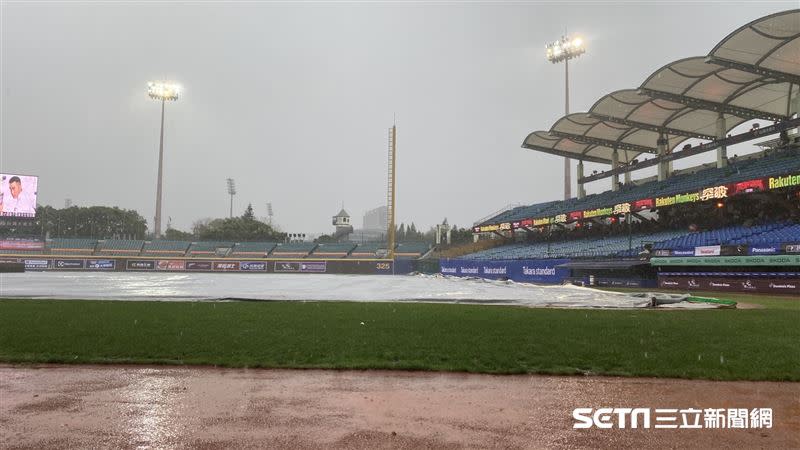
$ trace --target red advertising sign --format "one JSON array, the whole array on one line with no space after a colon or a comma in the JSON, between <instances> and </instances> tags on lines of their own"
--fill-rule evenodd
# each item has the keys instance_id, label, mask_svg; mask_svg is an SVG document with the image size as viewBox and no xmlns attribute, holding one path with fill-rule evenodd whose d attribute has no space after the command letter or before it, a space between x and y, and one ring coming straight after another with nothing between
<instances>
[{"instance_id":1,"label":"red advertising sign","mask_svg":"<svg viewBox=\"0 0 800 450\"><path fill-rule=\"evenodd\" d=\"M0 240L0 250L40 250L44 249L44 241L24 240L16 240L10 239L8 240Z\"/></svg>"},{"instance_id":2,"label":"red advertising sign","mask_svg":"<svg viewBox=\"0 0 800 450\"><path fill-rule=\"evenodd\" d=\"M641 199L636 201L632 203L632 210L638 212L647 209L652 209L654 206L654 201L651 197L646 199Z\"/></svg>"},{"instance_id":3,"label":"red advertising sign","mask_svg":"<svg viewBox=\"0 0 800 450\"><path fill-rule=\"evenodd\" d=\"M583 218L583 212L581 211L573 211L575 212L571 212L568 214L569 220L579 220Z\"/></svg>"},{"instance_id":4,"label":"red advertising sign","mask_svg":"<svg viewBox=\"0 0 800 450\"><path fill-rule=\"evenodd\" d=\"M735 183L732 187L732 194L749 193L754 192L766 190L765 189L766 184L764 179L756 179Z\"/></svg>"},{"instance_id":5,"label":"red advertising sign","mask_svg":"<svg viewBox=\"0 0 800 450\"><path fill-rule=\"evenodd\" d=\"M533 225L533 219L525 219L520 221L520 227L532 227Z\"/></svg>"},{"instance_id":6,"label":"red advertising sign","mask_svg":"<svg viewBox=\"0 0 800 450\"><path fill-rule=\"evenodd\" d=\"M158 260L157 263L157 270L185 270L185 260Z\"/></svg>"}]
</instances>

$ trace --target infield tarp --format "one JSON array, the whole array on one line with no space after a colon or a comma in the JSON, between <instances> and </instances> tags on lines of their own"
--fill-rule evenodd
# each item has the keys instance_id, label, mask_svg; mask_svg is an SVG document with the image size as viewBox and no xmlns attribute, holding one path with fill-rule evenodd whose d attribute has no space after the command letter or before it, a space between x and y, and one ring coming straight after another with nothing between
<instances>
[{"instance_id":1,"label":"infield tarp","mask_svg":"<svg viewBox=\"0 0 800 450\"><path fill-rule=\"evenodd\" d=\"M440 263L442 275L447 275L465 277L475 277L491 279L507 279L519 282L547 284L561 284L570 274L570 269L559 266L569 263L570 259L524 260L483 260L461 259L442 259Z\"/></svg>"},{"instance_id":2,"label":"infield tarp","mask_svg":"<svg viewBox=\"0 0 800 450\"><path fill-rule=\"evenodd\" d=\"M144 272L29 272L0 274L0 298L34 298L173 301L236 300L338 301L375 302L399 301L441 303L457 303L574 308L640 308L650 305L649 299L575 286L548 286L514 282L431 275L404 276L311 274L304 276L289 274L162 273ZM690 308L704 308L704 305L686 304Z\"/></svg>"}]
</instances>

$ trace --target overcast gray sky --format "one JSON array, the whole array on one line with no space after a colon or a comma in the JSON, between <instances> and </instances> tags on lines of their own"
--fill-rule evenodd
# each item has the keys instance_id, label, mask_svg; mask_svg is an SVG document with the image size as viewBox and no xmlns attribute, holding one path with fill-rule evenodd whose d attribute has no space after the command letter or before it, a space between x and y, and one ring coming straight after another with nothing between
<instances>
[{"instance_id":1,"label":"overcast gray sky","mask_svg":"<svg viewBox=\"0 0 800 450\"><path fill-rule=\"evenodd\" d=\"M706 54L720 40L744 23L774 12L797 7L797 2L637 3L302 3L21 3L1 2L2 89L0 171L39 175L39 203L62 208L67 197L79 206L106 205L138 210L153 226L160 106L146 95L147 80L167 78L182 83L185 95L166 109L164 221L170 216L174 227L187 230L196 219L227 216L229 206L225 178L236 179L235 215L252 202L257 216L266 216L266 202L272 202L276 221L285 232L330 233L330 218L344 204L358 228L364 211L386 203L387 132L395 114L398 128L397 220L426 228L444 219L464 227L511 202L531 203L562 198L562 159L519 148L528 132L549 128L563 113L563 65L553 66L544 59L544 44L568 31L582 34L588 42L587 53L570 66L572 112L585 111L600 97L616 89L637 87L652 71L675 59ZM609 180L588 185L589 193L609 189Z\"/></svg>"}]
</instances>

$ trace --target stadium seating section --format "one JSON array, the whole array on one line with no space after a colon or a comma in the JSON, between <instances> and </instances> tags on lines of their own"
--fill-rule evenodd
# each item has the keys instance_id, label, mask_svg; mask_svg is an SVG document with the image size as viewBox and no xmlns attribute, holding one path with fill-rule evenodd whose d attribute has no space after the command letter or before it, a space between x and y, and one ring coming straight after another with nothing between
<instances>
[{"instance_id":1,"label":"stadium seating section","mask_svg":"<svg viewBox=\"0 0 800 450\"><path fill-rule=\"evenodd\" d=\"M399 259L406 259L413 258L415 259L420 257L427 253L430 248L429 244L422 242L415 243L399 243L395 249L395 257Z\"/></svg>"},{"instance_id":2,"label":"stadium seating section","mask_svg":"<svg viewBox=\"0 0 800 450\"><path fill-rule=\"evenodd\" d=\"M51 240L48 246L52 254L86 254L90 255L94 253L97 245L97 240L93 239L75 239L60 238Z\"/></svg>"},{"instance_id":3,"label":"stadium seating section","mask_svg":"<svg viewBox=\"0 0 800 450\"><path fill-rule=\"evenodd\" d=\"M190 242L180 241L174 241L156 240L158 241L146 242L140 256L167 257L184 257L191 244Z\"/></svg>"},{"instance_id":4,"label":"stadium seating section","mask_svg":"<svg viewBox=\"0 0 800 450\"><path fill-rule=\"evenodd\" d=\"M226 256L234 245L234 242L194 242L189 248L186 256L193 257L202 257L206 258L211 257L222 257Z\"/></svg>"},{"instance_id":5,"label":"stadium seating section","mask_svg":"<svg viewBox=\"0 0 800 450\"><path fill-rule=\"evenodd\" d=\"M381 243L367 243L363 244L359 244L356 248L352 250L348 257L355 258L375 258L381 250L384 252L386 251L386 245Z\"/></svg>"},{"instance_id":6,"label":"stadium seating section","mask_svg":"<svg viewBox=\"0 0 800 450\"><path fill-rule=\"evenodd\" d=\"M121 240L109 239L99 243L98 247L95 253L101 256L138 256L141 252L145 242L141 240Z\"/></svg>"},{"instance_id":7,"label":"stadium seating section","mask_svg":"<svg viewBox=\"0 0 800 450\"><path fill-rule=\"evenodd\" d=\"M265 257L275 248L277 244L272 242L246 242L244 243L237 243L232 249L230 255L231 257L250 258L261 258Z\"/></svg>"},{"instance_id":8,"label":"stadium seating section","mask_svg":"<svg viewBox=\"0 0 800 450\"><path fill-rule=\"evenodd\" d=\"M563 201L555 201L514 208L488 219L485 223L499 223L539 217L549 217L573 211L589 210L647 198L660 197L696 191L706 187L733 183L758 178L789 173L800 170L800 157L794 149L768 157L734 161L726 168L708 168L696 172L676 175L662 182L654 181L638 185L622 186L619 191L606 191L601 193L588 195L584 199L573 198Z\"/></svg>"},{"instance_id":9,"label":"stadium seating section","mask_svg":"<svg viewBox=\"0 0 800 450\"><path fill-rule=\"evenodd\" d=\"M356 247L356 243L330 243L326 244L321 244L315 249L310 257L331 258L343 258L349 255L350 252Z\"/></svg>"},{"instance_id":10,"label":"stadium seating section","mask_svg":"<svg viewBox=\"0 0 800 450\"><path fill-rule=\"evenodd\" d=\"M787 243L800 243L800 224L786 223L775 223L767 225L760 225L749 227L739 226L723 228L711 231L688 233L684 231L669 231L647 234L637 234L630 236L622 236L554 242L539 242L531 244L513 244L490 249L464 256L464 258L488 260L495 259L534 259L547 258L636 257L643 251L645 244L653 244L652 249L681 249L715 245L779 245Z\"/></svg>"},{"instance_id":11,"label":"stadium seating section","mask_svg":"<svg viewBox=\"0 0 800 450\"><path fill-rule=\"evenodd\" d=\"M275 257L298 258L307 257L317 246L318 244L306 242L296 242L294 243L290 243L278 245L272 252L271 256Z\"/></svg>"},{"instance_id":12,"label":"stadium seating section","mask_svg":"<svg viewBox=\"0 0 800 450\"><path fill-rule=\"evenodd\" d=\"M72 239L60 238L47 241L44 250L0 250L0 254L44 254L74 256L130 256L163 258L178 257L213 258L308 258L375 258L387 246L382 243L336 243L318 244L307 242L281 244L272 242L196 242L157 240L153 241L131 240L118 240ZM413 258L418 257L428 251L430 245L423 243L397 244L398 257Z\"/></svg>"}]
</instances>

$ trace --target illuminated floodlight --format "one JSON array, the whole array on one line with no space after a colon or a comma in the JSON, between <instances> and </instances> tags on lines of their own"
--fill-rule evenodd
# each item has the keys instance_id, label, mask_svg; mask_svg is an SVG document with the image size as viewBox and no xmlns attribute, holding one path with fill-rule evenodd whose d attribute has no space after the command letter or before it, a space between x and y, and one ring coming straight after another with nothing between
<instances>
[{"instance_id":1,"label":"illuminated floodlight","mask_svg":"<svg viewBox=\"0 0 800 450\"><path fill-rule=\"evenodd\" d=\"M546 45L546 56L547 60L554 64L561 62L565 62L565 115L569 114L569 60L576 58L586 51L584 38L578 36L563 36L558 40ZM564 196L565 200L571 199L571 184L570 163L568 158L564 159Z\"/></svg>"},{"instance_id":2,"label":"illuminated floodlight","mask_svg":"<svg viewBox=\"0 0 800 450\"><path fill-rule=\"evenodd\" d=\"M572 59L577 57L586 52L585 43L582 37L578 36L573 37L563 36L559 40L549 44L546 47L546 55L548 60L553 63L557 63L566 60Z\"/></svg>"},{"instance_id":3,"label":"illuminated floodlight","mask_svg":"<svg viewBox=\"0 0 800 450\"><path fill-rule=\"evenodd\" d=\"M150 81L148 84L148 93L149 97L155 100L161 101L161 128L159 146L159 157L157 187L156 210L154 220L154 235L156 239L161 238L162 188L163 177L164 129L165 103L168 101L175 101L178 99L181 89L180 85L174 82L162 81Z\"/></svg>"},{"instance_id":4,"label":"illuminated floodlight","mask_svg":"<svg viewBox=\"0 0 800 450\"><path fill-rule=\"evenodd\" d=\"M181 86L175 83L164 81L152 81L148 83L148 95L154 99L164 101L173 101L177 100L181 90Z\"/></svg>"}]
</instances>

